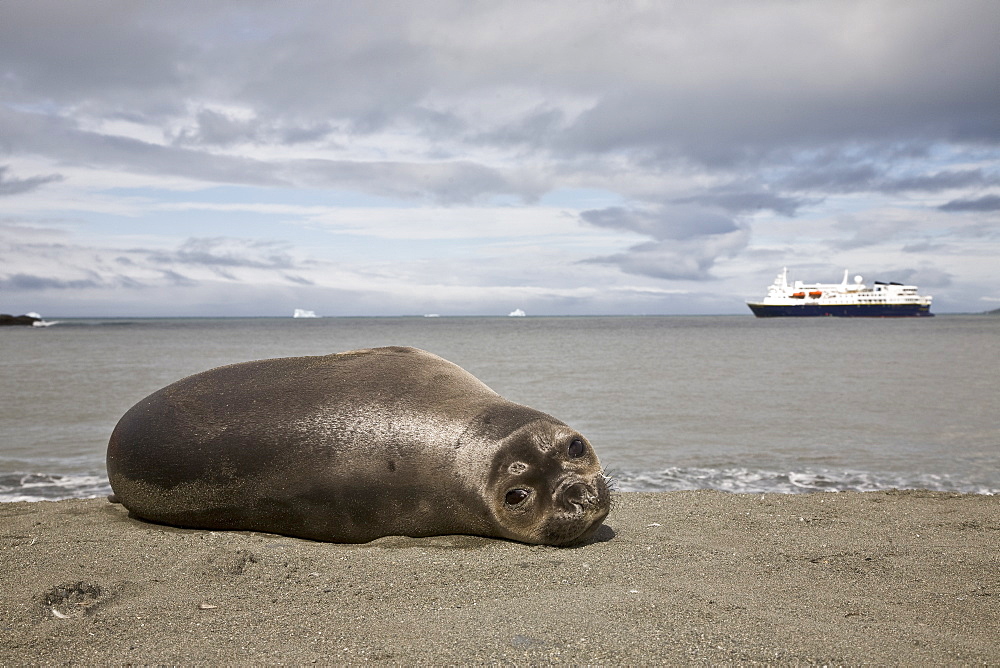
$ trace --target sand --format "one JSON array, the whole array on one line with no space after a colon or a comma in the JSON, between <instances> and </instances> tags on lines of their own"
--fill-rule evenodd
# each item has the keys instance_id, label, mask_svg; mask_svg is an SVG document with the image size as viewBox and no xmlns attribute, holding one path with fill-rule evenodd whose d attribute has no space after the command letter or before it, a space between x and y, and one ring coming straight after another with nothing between
<instances>
[{"instance_id":1,"label":"sand","mask_svg":"<svg viewBox=\"0 0 1000 668\"><path fill-rule=\"evenodd\" d=\"M578 548L539 547L477 537L386 538L362 545L325 544L261 533L182 530L131 520L122 507L102 499L0 504L0 664L189 664L193 663L574 664L732 663L797 664L1000 664L1000 497L913 492L740 495L713 492L623 493L596 541Z\"/></svg>"}]
</instances>

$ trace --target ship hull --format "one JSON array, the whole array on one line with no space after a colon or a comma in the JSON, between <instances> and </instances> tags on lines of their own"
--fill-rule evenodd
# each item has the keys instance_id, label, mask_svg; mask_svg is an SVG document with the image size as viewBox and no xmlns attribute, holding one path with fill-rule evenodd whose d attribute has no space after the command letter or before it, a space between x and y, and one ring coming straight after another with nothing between
<instances>
[{"instance_id":1,"label":"ship hull","mask_svg":"<svg viewBox=\"0 0 1000 668\"><path fill-rule=\"evenodd\" d=\"M918 304L828 304L810 303L787 305L782 305L755 303L747 303L756 317L873 317L877 318L896 317L931 317L930 306Z\"/></svg>"}]
</instances>

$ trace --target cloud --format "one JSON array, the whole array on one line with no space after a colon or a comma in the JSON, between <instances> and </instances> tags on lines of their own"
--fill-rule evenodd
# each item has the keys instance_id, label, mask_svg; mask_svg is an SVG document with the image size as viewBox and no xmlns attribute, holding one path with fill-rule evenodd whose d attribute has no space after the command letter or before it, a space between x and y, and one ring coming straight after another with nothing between
<instances>
[{"instance_id":1,"label":"cloud","mask_svg":"<svg viewBox=\"0 0 1000 668\"><path fill-rule=\"evenodd\" d=\"M128 137L111 135L80 129L74 121L49 114L22 112L0 105L0 147L11 153L34 154L48 157L57 161L94 168L118 169L142 173L177 176L216 183L236 183L256 185L281 185L282 181L275 176L273 165L243 157L208 154L204 152L152 143Z\"/></svg>"},{"instance_id":2,"label":"cloud","mask_svg":"<svg viewBox=\"0 0 1000 668\"><path fill-rule=\"evenodd\" d=\"M0 59L5 65L5 100L12 103L45 99L58 104L88 104L97 97L96 92L108 93L106 100L113 106L120 106L127 101L132 108L158 105L168 98L167 92L182 83L184 57L192 53L170 31L158 28L143 4L102 0L86 4L49 2L5 4L0 10Z\"/></svg>"},{"instance_id":3,"label":"cloud","mask_svg":"<svg viewBox=\"0 0 1000 668\"><path fill-rule=\"evenodd\" d=\"M587 263L611 265L628 274L671 280L704 280L714 278L711 270L720 257L734 255L745 247L748 241L746 231L735 230L729 233L700 238L648 242L631 247L626 252L583 260Z\"/></svg>"},{"instance_id":4,"label":"cloud","mask_svg":"<svg viewBox=\"0 0 1000 668\"><path fill-rule=\"evenodd\" d=\"M247 143L258 144L292 145L321 141L335 130L329 122L316 122L304 125L295 125L279 119L266 123L256 116L222 111L204 107L194 117L193 126L180 129L172 139L173 144L181 146L232 147Z\"/></svg>"},{"instance_id":5,"label":"cloud","mask_svg":"<svg viewBox=\"0 0 1000 668\"><path fill-rule=\"evenodd\" d=\"M948 202L938 207L940 210L950 212L985 212L1000 211L1000 196L994 195L988 195L977 198L954 200Z\"/></svg>"},{"instance_id":6,"label":"cloud","mask_svg":"<svg viewBox=\"0 0 1000 668\"><path fill-rule=\"evenodd\" d=\"M457 205L398 208L384 207L352 207L326 208L308 211L306 224L335 232L381 240L430 241L453 241L489 239L496 243L516 243L523 239L533 239L537 244L555 238L588 244L587 230L582 233L575 212L557 207L478 207Z\"/></svg>"},{"instance_id":7,"label":"cloud","mask_svg":"<svg viewBox=\"0 0 1000 668\"><path fill-rule=\"evenodd\" d=\"M295 266L291 257L287 252L287 244L279 242L263 240L250 240L235 238L216 237L214 238L190 238L183 242L177 250L168 252L160 251L150 252L148 256L150 261L161 264L197 265L214 268L236 268L279 269L286 270Z\"/></svg>"},{"instance_id":8,"label":"cloud","mask_svg":"<svg viewBox=\"0 0 1000 668\"><path fill-rule=\"evenodd\" d=\"M182 130L175 139L176 144L220 145L224 146L242 142L250 142L257 141L260 133L260 125L255 118L242 119L210 109L201 109L195 118L196 126L194 130Z\"/></svg>"},{"instance_id":9,"label":"cloud","mask_svg":"<svg viewBox=\"0 0 1000 668\"><path fill-rule=\"evenodd\" d=\"M190 278L174 270L166 269L159 272L161 279L171 286L188 287L192 287L199 286L201 282Z\"/></svg>"},{"instance_id":10,"label":"cloud","mask_svg":"<svg viewBox=\"0 0 1000 668\"><path fill-rule=\"evenodd\" d=\"M580 215L581 219L590 224L611 229L627 230L652 237L657 240L670 239L685 239L731 233L739 228L732 217L718 211L702 207L679 205L660 205L641 208L611 207L605 209L584 211Z\"/></svg>"},{"instance_id":11,"label":"cloud","mask_svg":"<svg viewBox=\"0 0 1000 668\"><path fill-rule=\"evenodd\" d=\"M299 285L308 286L315 286L318 284L314 281L300 276L285 274L283 274L283 278L288 281Z\"/></svg>"},{"instance_id":12,"label":"cloud","mask_svg":"<svg viewBox=\"0 0 1000 668\"><path fill-rule=\"evenodd\" d=\"M834 251L846 251L869 248L884 248L889 244L920 238L924 232L922 228L904 215L885 215L878 217L842 216L832 226L833 230L842 234L847 232L850 236L839 236L826 239L825 244Z\"/></svg>"},{"instance_id":13,"label":"cloud","mask_svg":"<svg viewBox=\"0 0 1000 668\"><path fill-rule=\"evenodd\" d=\"M844 6L722 3L711 12L672 4L620 8L596 1L573 5L572 19L557 6L528 7L515 3L468 6L448 2L384 4L376 9L292 1L288 6L186 3L176 5L99 3L85 10L41 1L4 7L0 54L9 71L0 88L10 106L0 125L11 150L40 152L58 159L218 182L273 185L281 176L306 186L359 188L392 197L468 203L508 194L532 201L553 185L536 170L589 159L590 178L679 164L740 172L762 167L794 171L781 187L849 192L858 187L885 190L941 188L946 177L960 182L961 175L908 174L892 182L880 161L903 145L924 151L935 142L1000 144L999 94L994 84L1000 67L991 28L997 12L990 2L963 0L957 6L848 3ZM730 210L757 206L793 216L803 199L792 193L755 188L743 193L687 193L688 201L713 202ZM96 129L114 118L161 131L164 142L139 142ZM857 155L849 164L801 164L803 154L821 154L848 144ZM306 142L317 151L298 160L280 151ZM917 46L938 45L930 61Z\"/></svg>"},{"instance_id":14,"label":"cloud","mask_svg":"<svg viewBox=\"0 0 1000 668\"><path fill-rule=\"evenodd\" d=\"M0 276L0 287L9 290L61 290L100 287L103 282L93 279L62 280L46 276L42 276L23 273L18 273L7 276Z\"/></svg>"},{"instance_id":15,"label":"cloud","mask_svg":"<svg viewBox=\"0 0 1000 668\"><path fill-rule=\"evenodd\" d=\"M890 173L898 160L892 156L881 155L881 151L874 151L872 155L857 157L843 156L831 161L822 160L810 165L804 165L780 182L781 186L797 191L840 193L875 192L889 194L912 192L935 193L947 190L978 187L1000 183L1000 177L980 169L938 171L930 173L916 173L905 175L894 175Z\"/></svg>"},{"instance_id":16,"label":"cloud","mask_svg":"<svg viewBox=\"0 0 1000 668\"><path fill-rule=\"evenodd\" d=\"M887 168L885 164L876 165L867 156L860 161L842 157L832 160L826 157L799 165L787 176L780 180L780 187L799 192L845 193L871 191L876 189L875 185L883 176Z\"/></svg>"},{"instance_id":17,"label":"cloud","mask_svg":"<svg viewBox=\"0 0 1000 668\"><path fill-rule=\"evenodd\" d=\"M661 205L644 209L617 207L581 212L581 219L595 226L629 231L650 237L654 240L629 247L624 253L588 258L585 262L617 266L624 273L674 280L698 280L712 278L711 271L719 256L733 256L748 244L748 234L733 218L717 211L692 205Z\"/></svg>"},{"instance_id":18,"label":"cloud","mask_svg":"<svg viewBox=\"0 0 1000 668\"><path fill-rule=\"evenodd\" d=\"M0 196L6 196L19 194L29 192L46 184L63 180L62 176L57 174L42 176L31 177L24 179L12 178L7 175L9 166L0 166Z\"/></svg>"},{"instance_id":19,"label":"cloud","mask_svg":"<svg viewBox=\"0 0 1000 668\"><path fill-rule=\"evenodd\" d=\"M941 253L947 249L947 245L927 240L921 240L916 242L904 245L902 248L902 252L907 253L914 253L918 254L931 253Z\"/></svg>"},{"instance_id":20,"label":"cloud","mask_svg":"<svg viewBox=\"0 0 1000 668\"><path fill-rule=\"evenodd\" d=\"M482 286L531 288L524 298L583 311L583 303L619 305L621 279L637 284L632 296L662 294L704 305L710 292L673 281L723 281L734 296L748 277L769 276L789 257L814 266L865 261L903 267L946 266L953 291L983 283L988 270L956 267L978 233L983 254L996 250L990 216L953 216L996 212L1000 142L1000 58L995 31L1000 9L992 0L807 3L608 3L601 0L471 3L452 0L378 3L150 2L0 2L0 188L7 219L33 234L9 237L0 274L30 292L114 289L177 290L187 299L215 299L223 289L326 290L345 284L359 304L376 293L384 304L410 304L401 284L469 304ZM543 265L575 266L587 261L588 272L541 271Z\"/></svg>"},{"instance_id":21,"label":"cloud","mask_svg":"<svg viewBox=\"0 0 1000 668\"><path fill-rule=\"evenodd\" d=\"M917 175L886 180L877 188L883 192L917 191L928 193L1000 183L1000 178L993 176L989 176L981 169L973 170L945 171L924 175Z\"/></svg>"},{"instance_id":22,"label":"cloud","mask_svg":"<svg viewBox=\"0 0 1000 668\"><path fill-rule=\"evenodd\" d=\"M290 251L287 243L275 240L262 239L254 240L228 237L188 238L170 249L134 247L127 249L90 245L59 229L0 223L0 286L12 291L31 292L83 290L95 291L145 290L167 285L190 287L220 280L234 284L275 283L312 285L313 281L307 276L312 266L309 261L298 261Z\"/></svg>"},{"instance_id":23,"label":"cloud","mask_svg":"<svg viewBox=\"0 0 1000 668\"><path fill-rule=\"evenodd\" d=\"M295 161L288 163L288 172L298 182L314 187L329 187L360 191L381 196L409 200L427 200L454 204L476 202L497 195L514 195L529 203L536 200L545 189L529 175L512 176L500 170L465 160L441 162L434 161L412 162L377 161L341 161L312 159Z\"/></svg>"},{"instance_id":24,"label":"cloud","mask_svg":"<svg viewBox=\"0 0 1000 668\"><path fill-rule=\"evenodd\" d=\"M429 114L469 138L543 143L567 152L637 150L660 156L678 155L710 164L843 140L885 142L919 134L965 141L979 137L995 142L1000 126L995 113L1000 96L986 78L997 69L992 26L996 11L988 3L968 1L955 6L849 3L845 6L723 3L712 12L672 4L625 10L598 2L575 3L572 20L557 6L529 8L513 2L473 6L440 1L413 8L399 2L372 9L298 2L280 8L266 4L200 3L194 13L143 2L133 7L112 3L84 10L37 2L8 9L1 54L15 67L12 89L23 97L46 98L101 113L128 108L153 120L179 114L186 99L214 100L253 110L255 123L265 126L279 119L299 127L335 120L359 136L402 125L437 133ZM197 138L206 142L230 139L251 128L233 127L234 118L199 109ZM938 45L933 60L913 56L918 43ZM465 110L456 100L468 97L496 103ZM502 113L517 90L514 119ZM877 37L862 26L877 27Z\"/></svg>"},{"instance_id":25,"label":"cloud","mask_svg":"<svg viewBox=\"0 0 1000 668\"><path fill-rule=\"evenodd\" d=\"M953 277L949 272L931 267L917 267L885 272L885 280L917 285L927 289L940 289L950 287L953 282Z\"/></svg>"},{"instance_id":26,"label":"cloud","mask_svg":"<svg viewBox=\"0 0 1000 668\"><path fill-rule=\"evenodd\" d=\"M796 215L800 208L806 205L816 203L816 200L793 196L785 196L762 190L746 190L723 188L717 188L698 195L673 199L677 204L694 203L721 208L732 214L769 210L781 215L791 217Z\"/></svg>"}]
</instances>

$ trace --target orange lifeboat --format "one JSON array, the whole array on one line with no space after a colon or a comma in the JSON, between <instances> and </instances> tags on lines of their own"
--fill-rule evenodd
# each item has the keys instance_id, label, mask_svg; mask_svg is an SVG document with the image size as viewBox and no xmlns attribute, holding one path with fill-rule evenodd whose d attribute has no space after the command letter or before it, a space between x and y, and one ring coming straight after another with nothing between
<instances>
[{"instance_id":1,"label":"orange lifeboat","mask_svg":"<svg viewBox=\"0 0 1000 668\"><path fill-rule=\"evenodd\" d=\"M809 296L813 298L818 298L822 296L822 291L809 291Z\"/></svg>"},{"instance_id":2,"label":"orange lifeboat","mask_svg":"<svg viewBox=\"0 0 1000 668\"><path fill-rule=\"evenodd\" d=\"M804 292L796 292L791 295L792 299L793 298L801 299L806 297Z\"/></svg>"}]
</instances>

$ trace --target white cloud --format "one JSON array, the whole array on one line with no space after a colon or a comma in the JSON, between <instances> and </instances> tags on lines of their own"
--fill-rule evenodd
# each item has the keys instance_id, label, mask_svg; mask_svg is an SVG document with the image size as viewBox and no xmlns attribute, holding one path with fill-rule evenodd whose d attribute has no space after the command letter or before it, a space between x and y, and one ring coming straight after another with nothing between
<instances>
[{"instance_id":1,"label":"white cloud","mask_svg":"<svg viewBox=\"0 0 1000 668\"><path fill-rule=\"evenodd\" d=\"M250 309L255 288L279 302L297 291L344 288L339 302L367 309L375 293L381 308L404 308L422 295L440 306L475 310L475 298L496 311L512 289L537 308L569 312L657 308L741 310L740 293L761 290L783 263L824 272L844 264L922 277L961 311L979 299L980 286L996 282L996 268L977 258L997 255L1000 220L1000 59L995 32L1000 6L989 0L792 3L542 3L433 1L424 3L95 2L80 4L40 0L0 5L0 187L6 221L32 233L8 238L0 280L21 299L76 294L97 305L102 291L177 291L164 304L218 302L218 289L241 290ZM609 192L606 201L542 204L553 192Z\"/></svg>"},{"instance_id":2,"label":"white cloud","mask_svg":"<svg viewBox=\"0 0 1000 668\"><path fill-rule=\"evenodd\" d=\"M497 240L536 237L551 237L563 242L574 241L573 237L585 235L574 212L566 209L535 207L500 207L490 208L468 207L436 208L427 207L409 208L380 208L339 208L308 216L310 222L321 224L337 232L391 239L490 239Z\"/></svg>"}]
</instances>

